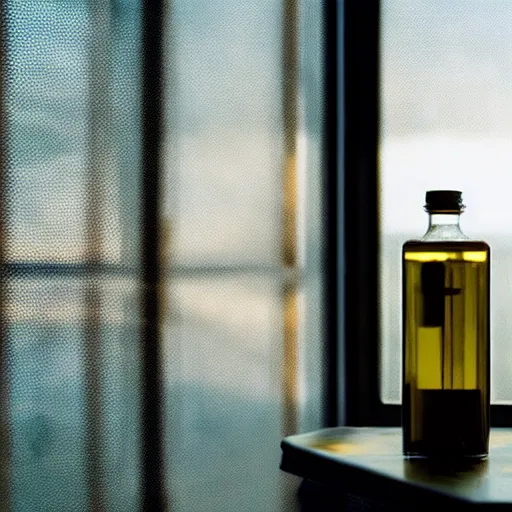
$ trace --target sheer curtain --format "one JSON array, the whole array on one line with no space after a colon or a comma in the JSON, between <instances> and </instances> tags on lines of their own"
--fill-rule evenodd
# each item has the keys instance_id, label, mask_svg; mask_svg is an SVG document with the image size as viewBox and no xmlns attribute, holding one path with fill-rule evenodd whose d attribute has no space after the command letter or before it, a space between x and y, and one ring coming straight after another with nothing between
<instances>
[{"instance_id":1,"label":"sheer curtain","mask_svg":"<svg viewBox=\"0 0 512 512\"><path fill-rule=\"evenodd\" d=\"M161 194L154 208L160 215L161 284L159 296L162 383L164 486L169 509L181 511L293 510L297 480L279 473L280 439L286 434L322 427L324 414L324 357L322 181L323 177L323 6L314 0L262 0L254 3L229 0L174 0L165 5L162 76L164 132L160 150ZM142 383L146 374L160 369L143 366L141 348L145 328L139 300L143 289L143 123L143 3L139 0L7 0L2 6L2 288L1 292L2 436L1 510L139 510L142 506L144 413Z\"/></svg>"}]
</instances>

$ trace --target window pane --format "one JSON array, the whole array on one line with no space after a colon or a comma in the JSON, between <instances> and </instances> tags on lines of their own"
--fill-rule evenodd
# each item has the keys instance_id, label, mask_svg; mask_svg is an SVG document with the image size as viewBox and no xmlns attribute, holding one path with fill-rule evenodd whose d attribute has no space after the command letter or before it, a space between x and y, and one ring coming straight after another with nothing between
<instances>
[{"instance_id":1,"label":"window pane","mask_svg":"<svg viewBox=\"0 0 512 512\"><path fill-rule=\"evenodd\" d=\"M161 197L164 229L162 244L169 279L158 298L164 311L166 484L173 511L292 511L298 479L279 471L279 440L286 434L320 428L323 418L323 183L323 3L316 0L241 2L237 0L178 0L167 3L165 53L166 134L163 152L165 188ZM7 0L5 14L6 71L5 75L6 185L4 210L7 229L4 310L9 405L12 483L0 475L0 491L11 490L14 510L139 510L142 474L141 376L153 368L141 366L141 332L151 329L141 316L141 113L142 6L140 0ZM285 261L283 247L291 248Z\"/></svg>"},{"instance_id":2,"label":"window pane","mask_svg":"<svg viewBox=\"0 0 512 512\"><path fill-rule=\"evenodd\" d=\"M169 31L168 73L169 95L169 141L166 146L168 168L165 207L172 244L170 249L177 264L227 265L238 264L268 265L279 263L282 187L281 175L283 150L281 80L281 38L282 6L280 1L239 2L187 0L173 2Z\"/></svg>"},{"instance_id":3,"label":"window pane","mask_svg":"<svg viewBox=\"0 0 512 512\"><path fill-rule=\"evenodd\" d=\"M97 2L82 0L9 0L4 3L2 25L5 56L3 110L6 188L3 192L6 233L2 240L8 265L3 274L4 367L8 378L10 461L3 461L4 475L10 473L10 498L13 510L138 510L140 506L140 447L142 437L140 423L140 275L139 271L140 135L140 99L141 12L139 1ZM9 493L2 487L1 504Z\"/></svg>"},{"instance_id":4,"label":"window pane","mask_svg":"<svg viewBox=\"0 0 512 512\"><path fill-rule=\"evenodd\" d=\"M100 236L109 238L99 249L102 258L117 261L137 244L133 229L137 207L134 200L139 187L136 181L138 150L138 65L138 4L132 1L117 10L102 9L112 25L107 30L98 22L88 3L82 0L74 2L6 2L7 74L5 102L9 168L8 185L17 192L8 195L9 243L6 248L9 259L28 261L75 261L84 259L88 241L86 230L91 168L96 167L99 178L96 216L102 218L102 225L96 226ZM122 222L130 226L129 236Z\"/></svg>"},{"instance_id":5,"label":"window pane","mask_svg":"<svg viewBox=\"0 0 512 512\"><path fill-rule=\"evenodd\" d=\"M428 1L382 0L381 77L381 138L380 143L381 219L381 358L381 397L386 402L400 402L401 344L400 249L406 239L423 235L428 217L422 209L426 189L449 188L462 189L467 210L462 217L463 228L467 235L489 241L492 252L492 308L491 329L492 351L492 402L497 403L512 403L512 386L508 377L512 360L512 345L508 342L512 321L507 311L512 295L509 279L512 268L512 214L508 206L512 176L512 82L510 78L512 69L512 3L506 0L483 2L479 0L442 0Z\"/></svg>"},{"instance_id":6,"label":"window pane","mask_svg":"<svg viewBox=\"0 0 512 512\"><path fill-rule=\"evenodd\" d=\"M279 468L278 440L292 431L310 431L321 427L323 418L323 260L322 256L323 74L323 3L315 0L261 0L254 2L215 0L173 0L167 26L166 67L166 133L164 149L164 252L169 258L164 330L165 361L167 484L174 511L220 512L293 510L297 491ZM293 247L289 259L283 258L284 245ZM298 77L288 71L296 66Z\"/></svg>"},{"instance_id":7,"label":"window pane","mask_svg":"<svg viewBox=\"0 0 512 512\"><path fill-rule=\"evenodd\" d=\"M63 276L48 277L43 274L33 278L25 276L12 279L10 283L10 300L7 305L10 379L13 459L13 495L16 510L58 510L87 509L87 447L89 434L86 413L86 369L84 344L88 342L83 325L88 312L84 309L85 278ZM97 288L101 304L101 328L97 334L100 353L94 363L99 369L100 381L98 385L102 416L96 419L101 425L103 500L108 510L137 510L139 487L139 393L138 340L137 317L133 314L137 303L137 286L132 277L103 277Z\"/></svg>"},{"instance_id":8,"label":"window pane","mask_svg":"<svg viewBox=\"0 0 512 512\"><path fill-rule=\"evenodd\" d=\"M185 279L175 279L169 283L169 313L164 341L166 378L169 400L167 407L167 459L172 471L168 473L169 487L173 490L175 510L245 510L250 503L258 504L253 510L271 510L280 499L280 481L272 467L280 465L275 448L280 442L282 413L280 372L282 325L281 287L277 273L272 276L201 276ZM201 488L197 489L197 481L202 481Z\"/></svg>"}]
</instances>

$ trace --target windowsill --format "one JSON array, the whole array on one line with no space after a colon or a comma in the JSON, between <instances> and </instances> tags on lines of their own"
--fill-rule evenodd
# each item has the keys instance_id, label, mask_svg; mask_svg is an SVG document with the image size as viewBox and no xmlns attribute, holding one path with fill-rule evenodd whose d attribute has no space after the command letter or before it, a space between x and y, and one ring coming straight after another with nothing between
<instances>
[{"instance_id":1,"label":"windowsill","mask_svg":"<svg viewBox=\"0 0 512 512\"><path fill-rule=\"evenodd\" d=\"M486 509L512 506L512 429L492 429L491 434L489 458L483 461L455 463L436 463L422 459L411 460L402 456L401 428L367 428L338 427L285 438L282 442L282 456L281 469L323 485L328 489L335 488L340 491L340 500L343 493L359 495L396 507L416 506L417 502L426 507L447 505L458 510L484 505Z\"/></svg>"}]
</instances>

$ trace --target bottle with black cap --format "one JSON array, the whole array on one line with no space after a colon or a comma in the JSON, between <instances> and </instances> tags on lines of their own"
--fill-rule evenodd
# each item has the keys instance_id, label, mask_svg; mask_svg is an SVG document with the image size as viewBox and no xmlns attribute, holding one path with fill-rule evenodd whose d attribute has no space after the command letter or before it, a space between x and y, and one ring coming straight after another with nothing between
<instances>
[{"instance_id":1,"label":"bottle with black cap","mask_svg":"<svg viewBox=\"0 0 512 512\"><path fill-rule=\"evenodd\" d=\"M408 241L403 246L402 269L403 290L402 297L403 319L403 374L402 407L403 445L404 455L440 458L482 458L488 455L490 399L490 343L489 310L490 250L486 242L469 239L460 229L459 220L464 208L461 191L435 190L426 192L426 210L429 215L428 231L421 239Z\"/></svg>"}]
</instances>

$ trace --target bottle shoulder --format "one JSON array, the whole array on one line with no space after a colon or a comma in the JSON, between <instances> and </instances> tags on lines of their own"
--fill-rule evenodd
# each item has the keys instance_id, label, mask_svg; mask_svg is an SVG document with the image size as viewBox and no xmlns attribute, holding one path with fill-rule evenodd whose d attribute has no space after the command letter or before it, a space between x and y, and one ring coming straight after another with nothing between
<instances>
[{"instance_id":1,"label":"bottle shoulder","mask_svg":"<svg viewBox=\"0 0 512 512\"><path fill-rule=\"evenodd\" d=\"M412 239L405 242L402 247L404 252L424 252L453 251L457 252L462 251L481 251L490 252L490 247L487 242L480 240L463 239L459 240L432 240Z\"/></svg>"}]
</instances>

